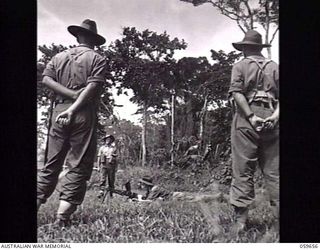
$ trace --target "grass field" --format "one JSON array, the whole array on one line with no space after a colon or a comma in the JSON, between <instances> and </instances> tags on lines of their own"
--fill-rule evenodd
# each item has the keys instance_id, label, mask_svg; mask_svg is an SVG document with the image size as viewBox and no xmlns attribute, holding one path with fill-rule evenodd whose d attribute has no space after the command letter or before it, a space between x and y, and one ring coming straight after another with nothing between
<instances>
[{"instance_id":1,"label":"grass field","mask_svg":"<svg viewBox=\"0 0 320 250\"><path fill-rule=\"evenodd\" d=\"M70 228L57 228L52 224L55 219L55 214L58 204L58 197L56 191L47 203L40 208L38 215L38 242L103 242L108 243L117 242L126 243L145 242L196 243L225 242L275 242L279 240L275 232L270 229L272 218L270 209L261 188L257 190L255 203L249 213L249 221L245 232L233 239L230 234L230 228L232 221L232 210L228 202L207 199L189 200L181 200L157 201L150 203L130 202L124 197L117 195L112 199L108 199L103 203L96 197L97 191L93 184L89 186L83 205L79 207L72 217L73 223ZM199 187L198 179L208 178L208 173L194 174L186 172L179 175L184 181L182 185L178 178L167 179L173 174L171 172L153 168L152 172L158 182L164 184L169 190L191 192L196 197L206 193L222 192L227 196L228 186L213 182L209 185ZM121 181L148 173L149 169L136 168L129 170L119 171L116 185L120 188ZM97 183L98 176L95 171L91 180L91 184ZM132 187L135 188L135 182Z\"/></svg>"}]
</instances>

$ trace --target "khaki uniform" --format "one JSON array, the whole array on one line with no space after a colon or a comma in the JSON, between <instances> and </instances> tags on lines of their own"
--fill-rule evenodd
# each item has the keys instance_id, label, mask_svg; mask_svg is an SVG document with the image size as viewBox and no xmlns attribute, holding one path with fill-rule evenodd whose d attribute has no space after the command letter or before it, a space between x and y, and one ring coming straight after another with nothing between
<instances>
[{"instance_id":1,"label":"khaki uniform","mask_svg":"<svg viewBox=\"0 0 320 250\"><path fill-rule=\"evenodd\" d=\"M231 186L230 197L230 203L238 207L246 207L251 204L255 196L254 189L254 173L257 165L261 168L270 197L271 203L279 205L279 128L277 127L272 130L263 130L260 132L255 131L249 122L239 110L236 110L233 119L231 129L232 159L233 178ZM233 66L232 72L231 85L229 91L230 97L233 92L240 92L246 97L250 107L254 114L262 118L267 118L273 113L279 97L279 80L278 65L272 61L267 61L261 56L255 56L250 58L245 58ZM259 68L258 64L263 67L262 74ZM268 96L268 98L264 98L261 93Z\"/></svg>"},{"instance_id":2,"label":"khaki uniform","mask_svg":"<svg viewBox=\"0 0 320 250\"><path fill-rule=\"evenodd\" d=\"M159 186L156 185L152 187L149 193L146 194L143 198L143 199L154 200L158 199L159 198L164 199L168 199L172 197L173 193Z\"/></svg>"},{"instance_id":3,"label":"khaki uniform","mask_svg":"<svg viewBox=\"0 0 320 250\"><path fill-rule=\"evenodd\" d=\"M106 179L108 176L108 182L109 188L110 190L114 190L115 186L115 176L117 169L117 159L116 161L117 153L117 149L115 143L110 144L112 145L103 145L100 149L98 153L98 157L100 157L101 166L100 185L100 191L104 191L106 183Z\"/></svg>"},{"instance_id":4,"label":"khaki uniform","mask_svg":"<svg viewBox=\"0 0 320 250\"><path fill-rule=\"evenodd\" d=\"M95 155L97 142L95 133L97 120L96 113L96 103L99 99L99 96L89 103L76 113L69 125L63 126L55 122L56 116L72 105L72 101L58 95L52 117L52 127L50 128L48 142L48 161L38 175L37 188L37 198L44 204L49 196L52 194L56 187L59 175L66 158L70 166L69 171L61 178L60 199L76 205L81 204L84 198L86 190L86 181L90 179ZM84 45L80 45L57 54L48 64L42 75L48 76L68 88L76 90L85 87L91 82L105 83L105 67L106 63L105 59L93 50Z\"/></svg>"}]
</instances>

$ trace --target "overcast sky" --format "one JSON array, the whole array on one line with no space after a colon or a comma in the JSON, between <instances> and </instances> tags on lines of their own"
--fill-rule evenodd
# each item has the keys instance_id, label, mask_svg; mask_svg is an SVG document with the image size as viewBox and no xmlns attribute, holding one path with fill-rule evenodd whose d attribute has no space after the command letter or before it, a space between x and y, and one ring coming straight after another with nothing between
<instances>
[{"instance_id":1,"label":"overcast sky","mask_svg":"<svg viewBox=\"0 0 320 250\"><path fill-rule=\"evenodd\" d=\"M38 0L38 45L49 45L52 43L65 45L66 46L76 44L76 40L67 30L67 26L72 25L80 25L83 20L88 18L97 22L98 32L107 39L106 45L118 38L121 38L122 27L130 26L136 27L139 31L147 29L160 33L167 31L171 38L177 37L186 41L188 46L185 50L176 52L176 58L180 58L184 56L191 56L195 57L206 56L210 59L210 49L223 50L227 52L234 50L230 42L242 41L244 35L237 26L235 22L222 15L214 8L210 5L206 4L196 7L190 4L177 0L93 0L89 1L85 0ZM137 121L138 117L132 115L136 110L136 106L130 103L127 97L123 96L118 97L114 96L117 104L125 105L125 107L116 109L121 118ZM278 62L278 35L273 43L272 50L272 59ZM259 28L258 31L263 32Z\"/></svg>"}]
</instances>

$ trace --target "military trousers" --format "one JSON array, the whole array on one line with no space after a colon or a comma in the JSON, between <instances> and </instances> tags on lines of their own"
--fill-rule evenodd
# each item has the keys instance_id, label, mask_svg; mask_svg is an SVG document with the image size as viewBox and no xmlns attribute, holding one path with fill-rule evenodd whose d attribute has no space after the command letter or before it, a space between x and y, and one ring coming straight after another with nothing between
<instances>
[{"instance_id":1,"label":"military trousers","mask_svg":"<svg viewBox=\"0 0 320 250\"><path fill-rule=\"evenodd\" d=\"M59 180L59 199L77 205L81 204L84 198L86 190L86 183L91 177L96 150L97 143L95 130L96 126L96 115L94 107L88 106L84 107L75 114L70 124L65 127L55 122L57 115L68 108L72 104L59 104L53 109L52 120L52 125L49 134L47 162L44 167L38 172L37 189L37 197L43 204L49 198L56 188L61 170L65 161L67 161L70 167L69 171Z\"/></svg>"},{"instance_id":2,"label":"military trousers","mask_svg":"<svg viewBox=\"0 0 320 250\"><path fill-rule=\"evenodd\" d=\"M100 171L100 182L99 186L101 191L105 191L106 181L108 178L108 186L110 191L114 190L115 186L115 175L117 170L116 167L116 163L111 164L109 163L105 163L102 167Z\"/></svg>"},{"instance_id":3,"label":"military trousers","mask_svg":"<svg viewBox=\"0 0 320 250\"><path fill-rule=\"evenodd\" d=\"M271 205L275 205L279 208L279 131L278 127L271 130L267 130L259 132L255 131L249 122L239 113L234 114L231 130L232 167L233 172L233 176L230 193L230 203L238 207L248 207L253 201L255 196L254 185L254 174L256 167L260 167L264 177L267 190L269 194ZM251 107L254 113L263 118L265 118L271 115L272 111L263 107Z\"/></svg>"}]
</instances>

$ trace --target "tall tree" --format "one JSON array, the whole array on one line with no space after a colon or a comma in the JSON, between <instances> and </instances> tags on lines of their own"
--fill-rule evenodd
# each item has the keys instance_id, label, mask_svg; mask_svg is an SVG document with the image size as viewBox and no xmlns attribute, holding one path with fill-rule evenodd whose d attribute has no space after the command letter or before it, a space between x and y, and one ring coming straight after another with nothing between
<instances>
[{"instance_id":1,"label":"tall tree","mask_svg":"<svg viewBox=\"0 0 320 250\"><path fill-rule=\"evenodd\" d=\"M265 42L272 44L273 41L278 31L279 27L279 0L179 0L181 1L191 3L195 6L198 6L203 4L208 3L219 10L221 14L235 21L240 29L245 33L247 30L256 28L257 23L262 26L265 32ZM268 57L271 58L271 48L268 48Z\"/></svg>"},{"instance_id":2,"label":"tall tree","mask_svg":"<svg viewBox=\"0 0 320 250\"><path fill-rule=\"evenodd\" d=\"M242 54L234 52L226 53L222 51L216 51L212 50L210 55L214 63L211 65L206 58L183 58L178 61L178 71L176 79L181 82L180 88L177 92L178 96L177 113L177 133L180 141L187 138L184 137L197 136L201 141L202 150L204 144L213 143L214 145L221 142L211 135L216 132L212 130L213 126L218 127L217 133L221 132L221 140L228 140L228 136L229 130L224 125L231 121L227 113L231 110L226 107L227 99L227 92L230 84L231 70L233 64Z\"/></svg>"},{"instance_id":3,"label":"tall tree","mask_svg":"<svg viewBox=\"0 0 320 250\"><path fill-rule=\"evenodd\" d=\"M203 133L205 138L210 138L209 142L213 145L218 145L224 142L228 142L230 136L231 110L227 105L228 97L228 91L230 84L231 72L232 66L236 60L240 58L241 53L232 52L228 53L221 51L217 51L211 50L211 57L213 60L213 64L210 71L210 76L207 80L203 85L204 90L207 95L207 103L211 108L208 116L203 119L207 124L207 129L205 129ZM203 110L207 113L207 109Z\"/></svg>"},{"instance_id":4,"label":"tall tree","mask_svg":"<svg viewBox=\"0 0 320 250\"><path fill-rule=\"evenodd\" d=\"M170 96L168 89L172 88L168 86L171 82L170 67L174 61L173 57L174 51L186 48L186 43L175 38L172 41L166 32L159 34L153 31L145 30L141 32L132 27L125 27L122 34L123 38L114 42L109 48L106 54L109 59L111 67L113 71L112 81L117 85L118 93L125 93L125 89L132 89L134 95L130 100L140 106L143 114L142 131L142 166L145 166L147 153L146 144L146 136L147 112L149 108L154 108L156 113L167 109L166 102Z\"/></svg>"},{"instance_id":5,"label":"tall tree","mask_svg":"<svg viewBox=\"0 0 320 250\"><path fill-rule=\"evenodd\" d=\"M176 93L180 104L179 111L179 125L183 131L181 131L183 135L190 136L197 136L197 131L196 125L198 112L202 102L204 98L198 94L201 89L204 82L208 79L211 66L206 57L200 57L196 58L192 57L184 57L179 60L176 66L175 71Z\"/></svg>"}]
</instances>

